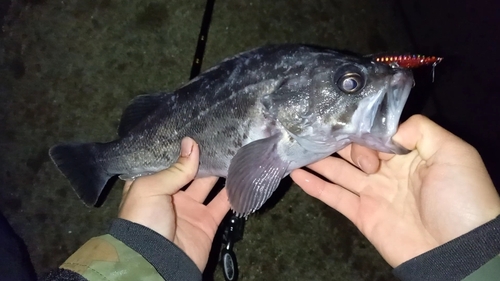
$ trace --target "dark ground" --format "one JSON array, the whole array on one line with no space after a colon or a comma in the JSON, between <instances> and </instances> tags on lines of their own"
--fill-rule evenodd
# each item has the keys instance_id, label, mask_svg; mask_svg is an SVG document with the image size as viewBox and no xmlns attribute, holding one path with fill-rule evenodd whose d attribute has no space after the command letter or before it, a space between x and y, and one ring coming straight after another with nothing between
<instances>
[{"instance_id":1,"label":"dark ground","mask_svg":"<svg viewBox=\"0 0 500 281\"><path fill-rule=\"evenodd\" d=\"M89 238L103 233L116 212L120 197L120 186L112 191L103 207L89 210L78 200L67 182L50 161L47 152L50 146L61 141L106 141L114 138L121 111L131 98L145 91L176 88L188 79L205 1L122 1L32 0L10 6L3 27L0 49L0 208L26 243L36 270L41 273L57 266ZM444 62L436 68L436 82L432 84L426 79L419 80L404 115L423 112L479 148L498 187L499 131L498 55L496 39L498 27L494 8L474 0L474 6L467 6L465 1L400 1L364 1L317 0L267 1L216 1L203 69L208 68L227 56L268 43L298 42L324 45L366 54L389 51L419 52L446 56ZM292 186L273 208L249 218L244 239L235 245L243 280L393 280L389 267L350 223L339 214L301 192L298 187ZM223 280L218 267L213 279ZM1 2L0 9L8 7Z\"/></svg>"}]
</instances>

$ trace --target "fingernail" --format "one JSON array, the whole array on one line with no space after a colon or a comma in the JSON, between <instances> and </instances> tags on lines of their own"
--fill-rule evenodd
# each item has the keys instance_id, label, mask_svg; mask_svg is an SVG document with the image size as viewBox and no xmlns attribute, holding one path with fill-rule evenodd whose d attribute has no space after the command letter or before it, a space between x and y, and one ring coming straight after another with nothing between
<instances>
[{"instance_id":1,"label":"fingernail","mask_svg":"<svg viewBox=\"0 0 500 281\"><path fill-rule=\"evenodd\" d=\"M184 138L181 143L181 157L189 157L192 152L194 144L194 141L190 138Z\"/></svg>"},{"instance_id":2,"label":"fingernail","mask_svg":"<svg viewBox=\"0 0 500 281\"><path fill-rule=\"evenodd\" d=\"M367 157L363 156L359 156L361 157L358 157L357 162L358 167L360 167L363 171L367 171L370 168L371 164Z\"/></svg>"}]
</instances>

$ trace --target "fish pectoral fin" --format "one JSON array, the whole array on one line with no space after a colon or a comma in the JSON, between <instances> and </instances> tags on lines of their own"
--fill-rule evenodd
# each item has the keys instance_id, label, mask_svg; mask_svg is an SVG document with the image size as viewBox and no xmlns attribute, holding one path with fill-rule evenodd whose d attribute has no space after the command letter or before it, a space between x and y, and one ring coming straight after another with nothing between
<instances>
[{"instance_id":1,"label":"fish pectoral fin","mask_svg":"<svg viewBox=\"0 0 500 281\"><path fill-rule=\"evenodd\" d=\"M226 183L226 187L231 207L236 214L245 217L259 209L278 187L281 180L286 175L289 163L282 160L278 153L277 149L281 138L281 133L268 138L259 140L248 144L241 148L232 159L229 168Z\"/></svg>"},{"instance_id":2,"label":"fish pectoral fin","mask_svg":"<svg viewBox=\"0 0 500 281\"><path fill-rule=\"evenodd\" d=\"M118 135L122 137L126 136L133 128L146 119L146 117L153 113L157 108L163 104L163 101L167 99L169 93L161 92L160 93L148 94L138 96L133 99L123 112L118 129Z\"/></svg>"}]
</instances>

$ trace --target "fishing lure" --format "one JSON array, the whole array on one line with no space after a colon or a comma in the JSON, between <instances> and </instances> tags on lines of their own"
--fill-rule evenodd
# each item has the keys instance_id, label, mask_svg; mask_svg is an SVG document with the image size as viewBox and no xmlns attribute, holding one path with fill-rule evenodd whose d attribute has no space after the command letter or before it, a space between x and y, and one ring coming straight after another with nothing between
<instances>
[{"instance_id":1,"label":"fishing lure","mask_svg":"<svg viewBox=\"0 0 500 281\"><path fill-rule=\"evenodd\" d=\"M444 59L442 57L419 55L375 55L371 57L374 61L379 62L385 63L395 67L410 68L414 68L431 65L432 67L432 81L434 81L434 77L435 69L436 65Z\"/></svg>"}]
</instances>

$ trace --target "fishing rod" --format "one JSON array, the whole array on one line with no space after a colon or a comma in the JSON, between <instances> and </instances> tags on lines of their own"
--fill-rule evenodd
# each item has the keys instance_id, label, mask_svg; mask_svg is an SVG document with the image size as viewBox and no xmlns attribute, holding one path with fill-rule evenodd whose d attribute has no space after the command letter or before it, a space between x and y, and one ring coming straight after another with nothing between
<instances>
[{"instance_id":1,"label":"fishing rod","mask_svg":"<svg viewBox=\"0 0 500 281\"><path fill-rule=\"evenodd\" d=\"M191 70L190 79L192 79L197 76L200 72L207 41L209 29L213 12L213 8L214 6L215 0L207 0L201 26L200 33L199 33L197 46L194 57Z\"/></svg>"},{"instance_id":2,"label":"fishing rod","mask_svg":"<svg viewBox=\"0 0 500 281\"><path fill-rule=\"evenodd\" d=\"M226 281L237 281L239 276L239 270L236 255L233 250L234 244L243 238L243 234L245 219L237 216L234 212L230 211L232 213L225 217L221 224L224 228L222 242L224 245L220 252L220 259L219 261L222 268L224 277ZM207 0L203 17L197 45L191 69L190 80L199 75L200 73L206 46L207 39L215 2L215 0Z\"/></svg>"}]
</instances>

